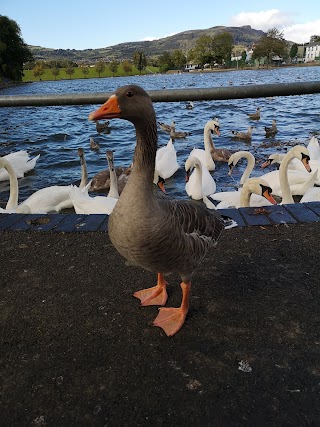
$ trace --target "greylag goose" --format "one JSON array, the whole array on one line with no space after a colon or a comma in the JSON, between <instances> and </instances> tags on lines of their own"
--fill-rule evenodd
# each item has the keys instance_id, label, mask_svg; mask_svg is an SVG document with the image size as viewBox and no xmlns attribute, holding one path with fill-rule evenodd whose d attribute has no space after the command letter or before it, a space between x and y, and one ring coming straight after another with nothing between
<instances>
[{"instance_id":1,"label":"greylag goose","mask_svg":"<svg viewBox=\"0 0 320 427\"><path fill-rule=\"evenodd\" d=\"M273 118L271 127L266 127L265 125L264 129L266 134L266 137L270 137L275 136L278 131L275 118L274 120Z\"/></svg>"},{"instance_id":2,"label":"greylag goose","mask_svg":"<svg viewBox=\"0 0 320 427\"><path fill-rule=\"evenodd\" d=\"M90 149L94 151L98 151L100 150L100 146L99 143L95 142L93 137L90 137Z\"/></svg>"},{"instance_id":3,"label":"greylag goose","mask_svg":"<svg viewBox=\"0 0 320 427\"><path fill-rule=\"evenodd\" d=\"M256 112L251 114L248 114L248 117L252 120L259 120L260 118L260 107L257 107Z\"/></svg>"},{"instance_id":4,"label":"greylag goose","mask_svg":"<svg viewBox=\"0 0 320 427\"><path fill-rule=\"evenodd\" d=\"M235 138L246 140L251 140L252 136L252 132L253 128L252 126L249 126L247 132L242 132L231 130L233 131L231 131Z\"/></svg>"},{"instance_id":5,"label":"greylag goose","mask_svg":"<svg viewBox=\"0 0 320 427\"><path fill-rule=\"evenodd\" d=\"M153 324L163 329L167 336L171 336L178 332L184 323L188 312L192 274L208 251L215 247L224 227L223 219L215 210L211 211L193 201L177 200L157 196L153 191L153 185L157 144L157 124L154 108L150 97L141 87L134 85L127 85L116 90L101 107L89 115L89 120L121 118L129 121L134 125L136 133L136 144L133 168L128 181L109 219L108 228L110 240L121 255L131 263L158 274L157 286L135 292L134 296L141 300L141 305L165 305L167 300L165 274L176 273L181 277L182 300L180 308L161 308Z\"/></svg>"},{"instance_id":6,"label":"greylag goose","mask_svg":"<svg viewBox=\"0 0 320 427\"><path fill-rule=\"evenodd\" d=\"M109 121L103 122L105 123L101 123L98 121L95 122L96 126L96 129L98 133L100 133L104 132L109 133L107 132L111 129L109 129Z\"/></svg>"}]
</instances>

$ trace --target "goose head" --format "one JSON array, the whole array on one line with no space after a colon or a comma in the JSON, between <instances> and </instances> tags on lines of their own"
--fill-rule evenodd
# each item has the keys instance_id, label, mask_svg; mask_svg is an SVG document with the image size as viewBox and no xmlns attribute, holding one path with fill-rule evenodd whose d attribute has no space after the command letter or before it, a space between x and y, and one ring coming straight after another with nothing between
<instances>
[{"instance_id":1,"label":"goose head","mask_svg":"<svg viewBox=\"0 0 320 427\"><path fill-rule=\"evenodd\" d=\"M145 123L145 117L149 116L149 122L153 122L155 120L155 114L150 97L145 97L145 91L140 87L136 85L127 85L121 87L115 91L103 105L89 115L89 120L111 119L118 118L127 120L136 125ZM143 95L143 102L141 102L141 98ZM154 115L151 119L150 115Z\"/></svg>"}]
</instances>

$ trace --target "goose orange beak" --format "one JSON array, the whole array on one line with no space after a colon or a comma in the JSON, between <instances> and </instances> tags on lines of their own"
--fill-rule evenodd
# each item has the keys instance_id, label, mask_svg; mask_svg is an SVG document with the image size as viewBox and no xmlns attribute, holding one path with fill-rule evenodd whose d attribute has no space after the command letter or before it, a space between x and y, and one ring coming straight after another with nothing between
<instances>
[{"instance_id":1,"label":"goose orange beak","mask_svg":"<svg viewBox=\"0 0 320 427\"><path fill-rule=\"evenodd\" d=\"M109 99L100 107L95 111L91 113L90 114L88 119L92 121L100 120L103 119L107 119L120 118L121 110L118 104L118 100L116 95L111 95Z\"/></svg>"}]
</instances>

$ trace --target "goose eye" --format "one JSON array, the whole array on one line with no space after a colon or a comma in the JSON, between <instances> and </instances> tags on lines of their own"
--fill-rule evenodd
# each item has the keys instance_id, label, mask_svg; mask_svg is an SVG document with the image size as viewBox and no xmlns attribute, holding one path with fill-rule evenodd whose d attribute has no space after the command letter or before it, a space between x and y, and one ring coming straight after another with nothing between
<instances>
[{"instance_id":1,"label":"goose eye","mask_svg":"<svg viewBox=\"0 0 320 427\"><path fill-rule=\"evenodd\" d=\"M127 97L132 97L133 95L133 93L130 89L127 93Z\"/></svg>"}]
</instances>

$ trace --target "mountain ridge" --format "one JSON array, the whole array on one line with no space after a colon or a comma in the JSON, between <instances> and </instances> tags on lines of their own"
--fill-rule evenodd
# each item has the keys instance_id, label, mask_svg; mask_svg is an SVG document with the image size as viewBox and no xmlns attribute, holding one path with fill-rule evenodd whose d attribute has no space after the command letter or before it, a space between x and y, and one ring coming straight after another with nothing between
<instances>
[{"instance_id":1,"label":"mountain ridge","mask_svg":"<svg viewBox=\"0 0 320 427\"><path fill-rule=\"evenodd\" d=\"M204 35L214 36L222 32L228 31L232 36L234 45L250 46L261 38L265 33L261 30L255 30L249 25L238 27L217 26L198 30L189 30L178 33L174 35L150 41L145 41L125 42L111 46L103 47L104 48L78 50L74 49L57 49L28 45L29 48L33 54L35 60L52 60L65 59L76 62L94 62L98 60L105 60L118 59L116 60L132 59L135 51L140 50L144 52L148 57L156 57L161 55L165 52L170 52L179 49L186 53L195 46L196 40L200 37Z\"/></svg>"}]
</instances>

